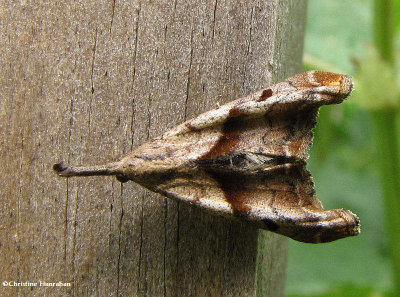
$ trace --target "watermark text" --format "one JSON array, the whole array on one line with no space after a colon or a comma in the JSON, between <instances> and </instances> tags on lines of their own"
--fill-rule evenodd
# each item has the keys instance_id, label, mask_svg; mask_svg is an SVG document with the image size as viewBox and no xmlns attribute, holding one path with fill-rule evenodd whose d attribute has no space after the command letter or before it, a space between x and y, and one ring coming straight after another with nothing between
<instances>
[{"instance_id":1,"label":"watermark text","mask_svg":"<svg viewBox=\"0 0 400 297\"><path fill-rule=\"evenodd\" d=\"M71 285L71 283L65 283L60 281L56 282L51 282L41 281L33 282L27 281L23 282L9 281L3 281L2 283L3 287L70 287Z\"/></svg>"}]
</instances>

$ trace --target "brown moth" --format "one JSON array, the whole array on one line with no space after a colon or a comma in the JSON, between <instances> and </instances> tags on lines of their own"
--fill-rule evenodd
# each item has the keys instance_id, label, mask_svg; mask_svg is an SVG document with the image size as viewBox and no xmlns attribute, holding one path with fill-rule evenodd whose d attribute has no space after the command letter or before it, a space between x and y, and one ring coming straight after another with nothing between
<instances>
[{"instance_id":1,"label":"brown moth","mask_svg":"<svg viewBox=\"0 0 400 297\"><path fill-rule=\"evenodd\" d=\"M115 175L120 182L131 180L154 192L199 206L223 215L244 219L256 226L291 238L298 241L314 243L327 242L359 234L360 230L358 217L347 209L325 210L316 196L311 175L306 169L306 161L313 137L312 130L315 125L319 107L325 105L341 103L352 91L352 81L349 76L325 72L309 71L289 78L282 82L226 104L198 116L177 126L171 130L139 147L119 161L99 166L79 167L65 166L61 163L54 165L54 169L60 176L69 177L74 176Z\"/></svg>"}]
</instances>

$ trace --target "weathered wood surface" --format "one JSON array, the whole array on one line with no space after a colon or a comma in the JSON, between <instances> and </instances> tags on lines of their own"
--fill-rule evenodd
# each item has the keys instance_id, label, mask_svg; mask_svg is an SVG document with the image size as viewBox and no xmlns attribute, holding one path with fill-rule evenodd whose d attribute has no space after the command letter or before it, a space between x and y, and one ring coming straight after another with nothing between
<instances>
[{"instance_id":1,"label":"weathered wood surface","mask_svg":"<svg viewBox=\"0 0 400 297\"><path fill-rule=\"evenodd\" d=\"M300 71L306 0L268 1L82 1L67 1L5 1L0 4L0 134L0 167L4 176L0 181L0 249L1 281L39 283L34 287L0 287L0 295L9 296L187 296L283 296L287 241L282 237L222 218L207 214L200 210L145 191L133 183L121 184L112 178L60 179L51 170L52 164L61 160L73 164L95 164L117 159L137 146L188 118L214 107L216 103L226 102ZM71 283L71 287L42 287L38 281Z\"/></svg>"}]
</instances>

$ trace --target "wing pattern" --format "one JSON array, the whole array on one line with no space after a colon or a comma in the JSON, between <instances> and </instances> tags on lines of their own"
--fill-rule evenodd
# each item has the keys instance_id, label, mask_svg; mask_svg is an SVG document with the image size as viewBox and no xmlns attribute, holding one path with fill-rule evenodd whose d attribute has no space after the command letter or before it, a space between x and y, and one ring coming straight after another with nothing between
<instances>
[{"instance_id":1,"label":"wing pattern","mask_svg":"<svg viewBox=\"0 0 400 297\"><path fill-rule=\"evenodd\" d=\"M325 104L336 104L341 102L350 94L352 87L351 79L347 76L323 72L310 71L290 78L283 82L236 100L205 113L178 126L138 148L118 162L95 167L65 167L58 163L55 168L61 176L113 174L121 181L132 180L153 191L168 197L184 201L223 215L247 220L255 226L304 242L327 242L346 237L356 235L360 232L358 216L345 209L325 210L315 194L312 178L306 167L308 150L312 143L312 129L315 125L319 107Z\"/></svg>"}]
</instances>

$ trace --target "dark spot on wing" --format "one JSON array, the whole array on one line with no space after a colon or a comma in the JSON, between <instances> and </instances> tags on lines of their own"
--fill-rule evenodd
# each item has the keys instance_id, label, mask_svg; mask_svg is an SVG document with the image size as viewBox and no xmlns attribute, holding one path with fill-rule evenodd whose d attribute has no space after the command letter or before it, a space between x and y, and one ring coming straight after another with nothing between
<instances>
[{"instance_id":1,"label":"dark spot on wing","mask_svg":"<svg viewBox=\"0 0 400 297\"><path fill-rule=\"evenodd\" d=\"M246 154L244 153L238 153L240 154L236 154L231 157L231 162L234 167L239 168L244 168L248 163L248 161L246 159Z\"/></svg>"},{"instance_id":2,"label":"dark spot on wing","mask_svg":"<svg viewBox=\"0 0 400 297\"><path fill-rule=\"evenodd\" d=\"M230 204L232 208L234 215L246 215L251 209L248 205L244 203L244 202L246 198L246 192L242 190L238 190L236 191L224 191L226 200L230 203Z\"/></svg>"},{"instance_id":3,"label":"dark spot on wing","mask_svg":"<svg viewBox=\"0 0 400 297\"><path fill-rule=\"evenodd\" d=\"M246 216L251 209L251 207L245 203L247 195L249 191L245 186L245 177L238 175L207 170L206 172L210 174L218 183L225 196L225 200L231 205L232 209L234 215L239 216Z\"/></svg>"},{"instance_id":4,"label":"dark spot on wing","mask_svg":"<svg viewBox=\"0 0 400 297\"><path fill-rule=\"evenodd\" d=\"M125 175L116 175L116 178L119 182L124 183L128 181L129 181L129 177L128 179Z\"/></svg>"},{"instance_id":5,"label":"dark spot on wing","mask_svg":"<svg viewBox=\"0 0 400 297\"><path fill-rule=\"evenodd\" d=\"M279 229L279 225L274 222L270 219L263 219L263 221L266 227L269 231L275 232Z\"/></svg>"},{"instance_id":6,"label":"dark spot on wing","mask_svg":"<svg viewBox=\"0 0 400 297\"><path fill-rule=\"evenodd\" d=\"M198 129L191 124L191 121L189 121L184 124L189 130L193 131L197 131Z\"/></svg>"},{"instance_id":7,"label":"dark spot on wing","mask_svg":"<svg viewBox=\"0 0 400 297\"><path fill-rule=\"evenodd\" d=\"M235 172L239 170L245 170L249 166L250 162L246 157L246 153L230 153L232 154L222 155L214 158L208 159L202 159L194 161L195 166L199 166L205 170L228 171Z\"/></svg>"},{"instance_id":8,"label":"dark spot on wing","mask_svg":"<svg viewBox=\"0 0 400 297\"><path fill-rule=\"evenodd\" d=\"M273 95L273 93L271 89L267 89L263 90L261 95L260 96L257 101L258 102L264 101Z\"/></svg>"},{"instance_id":9,"label":"dark spot on wing","mask_svg":"<svg viewBox=\"0 0 400 297\"><path fill-rule=\"evenodd\" d=\"M231 117L238 117L242 115L243 113L243 111L237 108L234 107L230 110L229 115Z\"/></svg>"},{"instance_id":10,"label":"dark spot on wing","mask_svg":"<svg viewBox=\"0 0 400 297\"><path fill-rule=\"evenodd\" d=\"M232 108L229 114L229 117L223 125L220 138L209 151L199 159L209 159L217 157L223 155L229 154L237 143L239 142L241 132L244 128L245 124L241 116L243 113L242 111L236 108Z\"/></svg>"},{"instance_id":11,"label":"dark spot on wing","mask_svg":"<svg viewBox=\"0 0 400 297\"><path fill-rule=\"evenodd\" d=\"M224 155L215 158L209 159L203 159L196 161L195 160L195 164L205 169L214 168L230 168L232 163L230 155Z\"/></svg>"}]
</instances>

